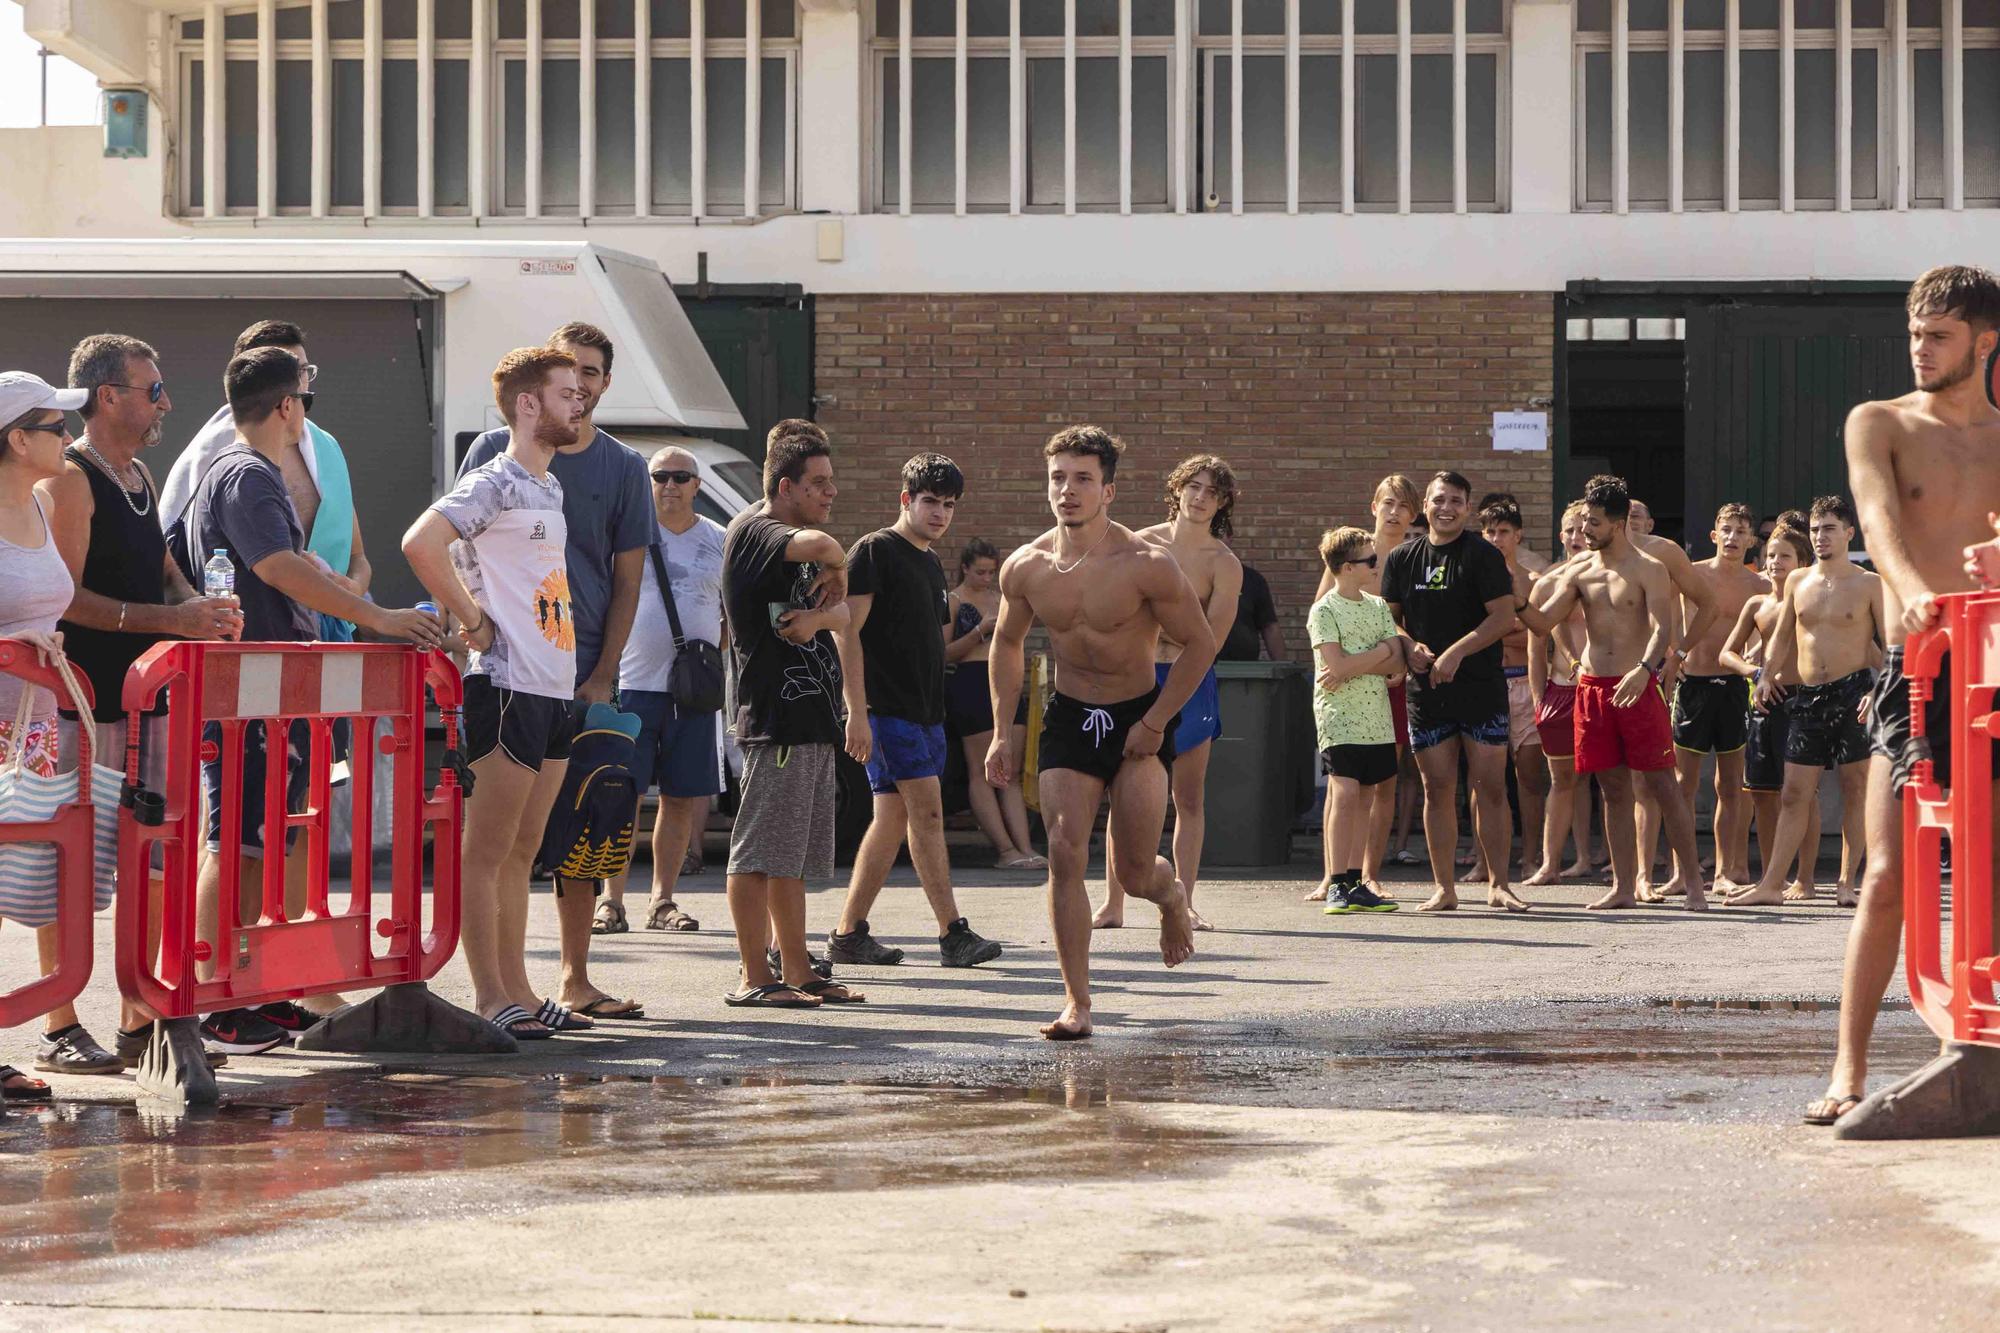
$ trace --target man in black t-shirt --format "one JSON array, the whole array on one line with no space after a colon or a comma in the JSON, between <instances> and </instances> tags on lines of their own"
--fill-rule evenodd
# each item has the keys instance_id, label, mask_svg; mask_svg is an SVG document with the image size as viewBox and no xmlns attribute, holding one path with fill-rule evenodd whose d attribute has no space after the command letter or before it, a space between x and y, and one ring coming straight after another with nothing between
<instances>
[{"instance_id":1,"label":"man in black t-shirt","mask_svg":"<svg viewBox=\"0 0 2000 1333\"><path fill-rule=\"evenodd\" d=\"M827 522L836 493L827 436L811 422L789 418L773 427L767 440L764 500L731 522L724 542L722 594L738 671L735 734L744 752L741 801L732 829L726 891L742 962L742 987L725 1001L739 1007L806 1008L864 998L812 973L806 938L804 881L832 877L837 748L843 736L841 671L833 631L846 624L847 560L838 541L815 526ZM784 976L775 977L765 951L774 928Z\"/></svg>"},{"instance_id":2,"label":"man in black t-shirt","mask_svg":"<svg viewBox=\"0 0 2000 1333\"><path fill-rule=\"evenodd\" d=\"M1477 534L1465 530L1471 499L1471 484L1457 472L1441 471L1432 478L1424 497L1427 528L1421 539L1406 541L1389 554L1382 578L1382 595L1419 648L1408 696L1411 747L1424 783L1426 841L1438 890L1418 911L1447 911L1457 907L1455 884L1457 770L1461 752L1467 762L1475 806L1475 832L1491 870L1488 904L1522 912L1528 906L1507 888L1508 852L1511 828L1505 790L1509 711L1500 640L1516 624L1514 582L1502 554Z\"/></svg>"},{"instance_id":3,"label":"man in black t-shirt","mask_svg":"<svg viewBox=\"0 0 2000 1333\"><path fill-rule=\"evenodd\" d=\"M1001 946L976 935L958 911L951 885L940 788L946 760L943 627L948 621L945 575L933 547L947 532L965 484L961 470L943 454L919 454L902 467L901 511L895 524L863 537L849 553L848 622L840 637L847 709L847 750L865 759L873 799L873 820L856 853L850 886L838 928L829 937L827 956L834 963L893 965L903 960L903 950L878 943L866 920L907 833L918 877L937 920L943 966L965 968L1000 957Z\"/></svg>"},{"instance_id":4,"label":"man in black t-shirt","mask_svg":"<svg viewBox=\"0 0 2000 1333\"><path fill-rule=\"evenodd\" d=\"M1260 649L1272 660L1285 661L1286 651L1280 623L1268 582L1261 573L1246 563L1242 565L1242 584L1231 629L1217 655L1217 661L1254 661L1260 659Z\"/></svg>"}]
</instances>

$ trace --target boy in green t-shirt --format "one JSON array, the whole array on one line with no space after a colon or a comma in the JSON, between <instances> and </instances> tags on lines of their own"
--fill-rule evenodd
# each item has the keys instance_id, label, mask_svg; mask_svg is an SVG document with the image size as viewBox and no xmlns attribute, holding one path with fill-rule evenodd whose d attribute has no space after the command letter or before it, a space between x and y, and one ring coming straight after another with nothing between
<instances>
[{"instance_id":1,"label":"boy in green t-shirt","mask_svg":"<svg viewBox=\"0 0 2000 1333\"><path fill-rule=\"evenodd\" d=\"M1328 866L1333 869L1324 912L1395 911L1397 905L1380 897L1363 883L1360 869L1375 788L1396 778L1398 763L1386 677L1427 663L1410 655L1425 652L1398 631L1385 600L1363 589L1377 561L1371 533L1359 527L1342 527L1325 533L1318 549L1335 581L1332 589L1311 607L1308 619L1309 639L1320 661L1314 694L1315 721L1322 768L1328 779L1324 833Z\"/></svg>"}]
</instances>

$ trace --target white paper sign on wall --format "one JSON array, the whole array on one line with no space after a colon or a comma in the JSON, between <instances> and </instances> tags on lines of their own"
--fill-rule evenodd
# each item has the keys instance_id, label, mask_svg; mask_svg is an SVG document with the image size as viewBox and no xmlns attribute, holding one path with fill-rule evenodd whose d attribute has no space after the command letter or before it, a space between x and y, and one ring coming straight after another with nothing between
<instances>
[{"instance_id":1,"label":"white paper sign on wall","mask_svg":"<svg viewBox=\"0 0 2000 1333\"><path fill-rule=\"evenodd\" d=\"M1497 451L1542 452L1548 450L1548 414L1544 412L1503 412L1494 412L1492 427L1493 448Z\"/></svg>"}]
</instances>

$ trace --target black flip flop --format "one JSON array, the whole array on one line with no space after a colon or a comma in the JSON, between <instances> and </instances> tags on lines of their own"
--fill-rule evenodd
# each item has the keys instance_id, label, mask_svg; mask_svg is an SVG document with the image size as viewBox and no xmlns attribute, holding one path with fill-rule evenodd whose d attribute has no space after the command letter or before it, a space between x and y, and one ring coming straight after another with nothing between
<instances>
[{"instance_id":1,"label":"black flip flop","mask_svg":"<svg viewBox=\"0 0 2000 1333\"><path fill-rule=\"evenodd\" d=\"M851 992L845 995L837 996L830 993L834 988L847 989L844 984L828 978L818 978L798 988L806 994L818 997L825 1004L843 1004L866 1003L866 995L858 995Z\"/></svg>"},{"instance_id":2,"label":"black flip flop","mask_svg":"<svg viewBox=\"0 0 2000 1333\"><path fill-rule=\"evenodd\" d=\"M817 1002L808 1002L804 991L781 982L752 987L724 996L724 1002L727 1006L772 1009L815 1009L821 1006ZM769 998L780 995L795 997L787 999Z\"/></svg>"},{"instance_id":3,"label":"black flip flop","mask_svg":"<svg viewBox=\"0 0 2000 1333\"><path fill-rule=\"evenodd\" d=\"M53 1092L45 1081L33 1078L11 1065L0 1064L0 1102L47 1103L53 1101ZM19 1087L7 1087L7 1081L15 1078L25 1079L27 1086Z\"/></svg>"},{"instance_id":4,"label":"black flip flop","mask_svg":"<svg viewBox=\"0 0 2000 1333\"><path fill-rule=\"evenodd\" d=\"M553 1031L538 1020L520 1005L509 1005L487 1021L517 1040L534 1041L549 1039L555 1035Z\"/></svg>"},{"instance_id":5,"label":"black flip flop","mask_svg":"<svg viewBox=\"0 0 2000 1333\"><path fill-rule=\"evenodd\" d=\"M1830 1103L1834 1109L1830 1114L1810 1109L1802 1116L1804 1123L1817 1126L1831 1126L1864 1100L1862 1096L1848 1095L1837 1098L1829 1097L1820 1099L1812 1104L1813 1109Z\"/></svg>"}]
</instances>

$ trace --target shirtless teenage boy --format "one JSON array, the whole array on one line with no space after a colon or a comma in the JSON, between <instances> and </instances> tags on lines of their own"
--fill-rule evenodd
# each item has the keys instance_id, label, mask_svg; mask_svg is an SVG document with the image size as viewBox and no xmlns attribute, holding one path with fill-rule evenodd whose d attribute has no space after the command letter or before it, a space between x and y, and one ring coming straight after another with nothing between
<instances>
[{"instance_id":1,"label":"shirtless teenage boy","mask_svg":"<svg viewBox=\"0 0 2000 1333\"><path fill-rule=\"evenodd\" d=\"M1196 592L1217 644L1225 639L1234 620L1242 582L1242 564L1222 539L1233 535L1230 517L1236 497L1235 476L1224 459L1200 453L1183 460L1166 478L1167 521L1141 530L1137 535L1170 553ZM1171 787L1175 821L1172 843L1176 876L1186 892L1194 929L1212 929L1193 904L1205 832L1205 779L1213 741L1221 735L1217 678L1211 665L1174 722L1170 738L1173 755ZM1125 893L1115 873L1116 855L1107 851L1107 900L1091 922L1096 929L1122 926ZM1156 677L1163 684L1183 647L1164 635L1157 648Z\"/></svg>"},{"instance_id":2,"label":"shirtless teenage boy","mask_svg":"<svg viewBox=\"0 0 2000 1333\"><path fill-rule=\"evenodd\" d=\"M1714 587L1716 614L1702 638L1689 641L1674 696L1674 738L1680 785L1691 806L1696 797L1704 755L1714 752L1716 805L1714 819L1718 887L1748 884L1748 799L1743 785L1749 697L1745 679L1721 662L1720 652L1749 598L1771 590L1763 577L1743 563L1743 553L1754 542L1753 511L1741 503L1726 503L1719 508L1711 535L1716 554L1695 564L1695 570Z\"/></svg>"},{"instance_id":3,"label":"shirtless teenage boy","mask_svg":"<svg viewBox=\"0 0 2000 1333\"><path fill-rule=\"evenodd\" d=\"M1837 766L1849 844L1860 845L1868 749L1862 711L1873 685L1884 628L1882 580L1851 562L1847 550L1854 534L1852 511L1843 500L1832 496L1815 499L1808 518L1817 562L1788 576L1757 695L1765 703L1790 686L1789 731L1778 828L1773 841L1774 861L1767 863L1757 884L1726 899L1729 905L1778 905L1784 903L1784 868L1801 848L1809 808L1817 805L1821 771ZM1851 902L1852 890L1843 876L1841 901Z\"/></svg>"},{"instance_id":4,"label":"shirtless teenage boy","mask_svg":"<svg viewBox=\"0 0 2000 1333\"><path fill-rule=\"evenodd\" d=\"M1171 751L1166 733L1214 659L1216 641L1192 587L1170 554L1108 518L1122 442L1099 427L1079 425L1059 431L1044 447L1054 528L1010 555L1001 573L1002 602L989 656L993 717L1012 717L1023 684L1025 635L1037 618L1047 628L1055 661L1057 691L1044 717L1039 751L1040 795L1049 838L1050 910L1067 1001L1061 1016L1040 1031L1051 1040L1078 1040L1092 1034L1089 983L1090 909L1084 879L1095 816L1108 791L1117 875L1128 892L1160 907L1162 960L1172 968L1193 954L1193 934L1186 894L1157 848L1164 824ZM987 781L1005 787L1017 764L1009 731L997 728L986 759ZM1157 640L1163 632L1183 647L1162 683L1152 670Z\"/></svg>"},{"instance_id":5,"label":"shirtless teenage boy","mask_svg":"<svg viewBox=\"0 0 2000 1333\"><path fill-rule=\"evenodd\" d=\"M1670 726L1658 682L1671 638L1671 582L1663 566L1634 547L1625 530L1630 504L1621 478L1598 475L1586 486L1586 537L1595 557L1568 562L1544 580L1533 605L1520 609L1520 616L1535 633L1552 633L1578 605L1584 612L1587 639L1576 690L1576 768L1579 774L1596 773L1605 790L1607 830L1615 879L1611 891L1588 906L1594 910L1635 906L1634 772L1657 799L1669 841L1686 877L1688 910L1704 910L1707 905L1696 852L1692 815L1680 794L1675 775Z\"/></svg>"},{"instance_id":6,"label":"shirtless teenage boy","mask_svg":"<svg viewBox=\"0 0 2000 1333\"><path fill-rule=\"evenodd\" d=\"M1774 861L1789 723L1788 701L1778 697L1760 705L1751 692L1759 676L1782 608L1781 590L1792 571L1812 564L1813 549L1802 528L1781 524L1764 537L1764 570L1770 589L1747 600L1718 659L1747 681L1746 743L1743 758L1743 784L1754 808L1762 863L1768 868ZM1811 806L1798 860L1798 873L1784 893L1788 901L1811 899L1820 840L1819 811L1816 803Z\"/></svg>"},{"instance_id":7,"label":"shirtless teenage boy","mask_svg":"<svg viewBox=\"0 0 2000 1333\"><path fill-rule=\"evenodd\" d=\"M1525 627L1517 627L1501 639L1509 705L1509 751L1513 758L1519 796L1522 853L1519 873L1525 878L1541 866L1544 812L1551 782L1544 756L1542 737L1536 725L1537 699L1530 681L1529 647L1532 636ZM1536 575L1528 566L1522 541L1523 519L1511 496L1503 495L1480 509L1481 534L1505 557L1518 603L1528 601ZM1482 879L1483 861L1469 878Z\"/></svg>"},{"instance_id":8,"label":"shirtless teenage boy","mask_svg":"<svg viewBox=\"0 0 2000 1333\"><path fill-rule=\"evenodd\" d=\"M1901 668L1904 636L1935 623L1938 594L1975 587L1964 566L1965 548L1992 536L1988 518L2000 505L2000 411L1988 403L1979 371L2000 341L2000 280L1984 269L1953 266L1932 269L1915 280L1908 298L1910 352L1917 390L1894 400L1863 403L1848 416L1845 433L1847 469L1872 558L1884 581L1887 654L1871 702L1865 864L1860 907L1850 930L1843 973L1838 1050L1826 1095L1805 1113L1809 1123L1831 1124L1858 1103L1865 1083L1867 1047L1883 994L1895 970L1902 933L1902 825L1898 799L1916 761L1928 753L1941 780L1949 780L1950 720L1945 697L1932 699L1923 741L1911 736L1908 685Z\"/></svg>"},{"instance_id":9,"label":"shirtless teenage boy","mask_svg":"<svg viewBox=\"0 0 2000 1333\"><path fill-rule=\"evenodd\" d=\"M1543 828L1541 865L1522 882L1529 887L1585 877L1592 871L1590 848L1591 811L1589 779L1579 779L1575 769L1574 697L1576 673L1581 660L1582 616L1579 609L1551 635L1531 634L1529 641L1529 685L1535 704L1535 724L1541 739L1550 785ZM1589 548L1583 533L1588 506L1577 500L1563 510L1560 533L1566 561L1587 558ZM1574 838L1577 859L1568 867L1558 869L1565 842Z\"/></svg>"}]
</instances>

